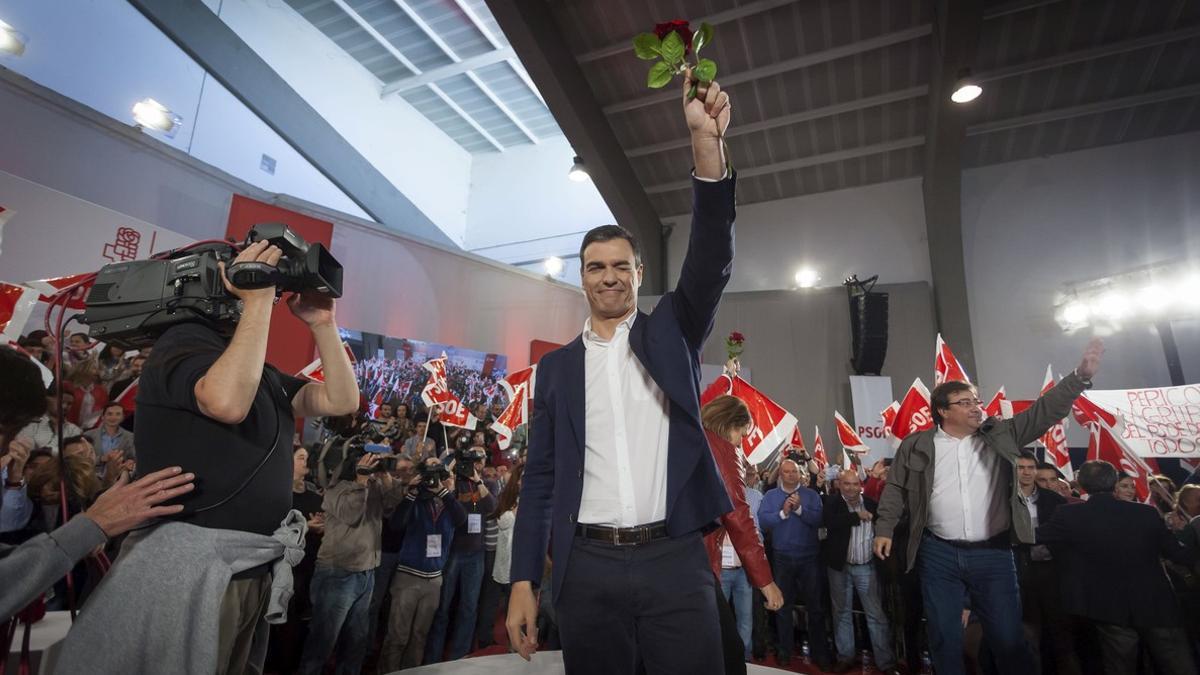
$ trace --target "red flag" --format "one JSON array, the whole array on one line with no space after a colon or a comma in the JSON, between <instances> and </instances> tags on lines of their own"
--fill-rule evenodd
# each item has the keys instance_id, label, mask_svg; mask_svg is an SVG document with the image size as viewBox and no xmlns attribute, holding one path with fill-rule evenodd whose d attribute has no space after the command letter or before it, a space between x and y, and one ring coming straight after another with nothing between
<instances>
[{"instance_id":1,"label":"red flag","mask_svg":"<svg viewBox=\"0 0 1200 675\"><path fill-rule=\"evenodd\" d=\"M1072 412L1075 419L1082 426L1099 423L1114 428L1118 426L1118 419L1115 413L1088 398L1086 393L1076 398L1072 406Z\"/></svg>"},{"instance_id":2,"label":"red flag","mask_svg":"<svg viewBox=\"0 0 1200 675\"><path fill-rule=\"evenodd\" d=\"M930 393L921 380L917 377L894 411L894 415L888 412L893 408L884 411L885 423L889 417L893 420L885 432L892 440L892 444L898 447L900 443L911 434L932 428L933 423L930 405Z\"/></svg>"},{"instance_id":3,"label":"red flag","mask_svg":"<svg viewBox=\"0 0 1200 675\"><path fill-rule=\"evenodd\" d=\"M764 394L739 377L733 377L731 394L744 402L749 409L753 423L751 434L743 441L742 450L750 463L758 464L769 458L790 440L797 419Z\"/></svg>"},{"instance_id":4,"label":"red flag","mask_svg":"<svg viewBox=\"0 0 1200 675\"><path fill-rule=\"evenodd\" d=\"M1065 429L1063 421L1059 421L1050 427L1040 440L1045 449L1046 461L1056 466L1068 481L1073 479L1074 475L1065 434ZM1041 393L1043 396L1055 386L1055 382L1050 364L1048 365Z\"/></svg>"},{"instance_id":5,"label":"red flag","mask_svg":"<svg viewBox=\"0 0 1200 675\"><path fill-rule=\"evenodd\" d=\"M428 406L438 406L440 413L439 419L443 424L470 429L477 428L479 421L449 389L446 377L447 356L444 352L440 358L427 360L422 366L431 373L428 383L422 391L422 400Z\"/></svg>"},{"instance_id":6,"label":"red flag","mask_svg":"<svg viewBox=\"0 0 1200 675\"><path fill-rule=\"evenodd\" d=\"M934 377L935 387L947 381L959 381L970 383L969 377L947 344L939 333L937 337L935 352L935 370Z\"/></svg>"},{"instance_id":7,"label":"red flag","mask_svg":"<svg viewBox=\"0 0 1200 675\"><path fill-rule=\"evenodd\" d=\"M805 446L801 434L797 425L793 432L790 444L790 446L799 450L804 450Z\"/></svg>"},{"instance_id":8,"label":"red flag","mask_svg":"<svg viewBox=\"0 0 1200 675\"><path fill-rule=\"evenodd\" d=\"M507 392L509 404L489 428L497 432L498 445L502 449L509 449L512 437L516 429L530 420L529 403L533 397L533 387L535 386L536 364L528 368L512 373L497 383Z\"/></svg>"},{"instance_id":9,"label":"red flag","mask_svg":"<svg viewBox=\"0 0 1200 675\"><path fill-rule=\"evenodd\" d=\"M1005 399L1000 402L1001 412L1001 417L1005 419L1012 419L1015 415L1020 413L1031 407L1036 402L1033 400L1020 400L1022 399L1012 400Z\"/></svg>"},{"instance_id":10,"label":"red flag","mask_svg":"<svg viewBox=\"0 0 1200 675\"><path fill-rule=\"evenodd\" d=\"M67 287L75 285L87 279L86 283L81 284L70 293L70 300L65 304L68 308L81 310L86 309L85 299L94 283L95 277L95 272L87 272L78 274L26 282L26 285L37 290L41 293L38 300L42 302L50 302L54 296Z\"/></svg>"},{"instance_id":11,"label":"red flag","mask_svg":"<svg viewBox=\"0 0 1200 675\"><path fill-rule=\"evenodd\" d=\"M985 407L985 414L989 417L997 417L1002 415L1002 410L1001 408L1002 402L1006 400L1005 387L1001 386L989 403Z\"/></svg>"},{"instance_id":12,"label":"red flag","mask_svg":"<svg viewBox=\"0 0 1200 675\"><path fill-rule=\"evenodd\" d=\"M112 402L120 403L127 414L132 414L135 409L135 401L140 378L135 378L129 385L112 400Z\"/></svg>"},{"instance_id":13,"label":"red flag","mask_svg":"<svg viewBox=\"0 0 1200 675\"><path fill-rule=\"evenodd\" d=\"M1089 426L1091 434L1088 449L1088 461L1101 460L1110 462L1117 470L1133 477L1139 501L1146 502L1150 496L1149 482L1150 468L1128 446L1114 429L1102 423L1096 423Z\"/></svg>"},{"instance_id":14,"label":"red flag","mask_svg":"<svg viewBox=\"0 0 1200 675\"><path fill-rule=\"evenodd\" d=\"M320 356L303 368L300 372L296 374L296 377L306 378L312 381L325 383L322 361ZM356 359L349 344L343 341L342 345L352 365L356 363Z\"/></svg>"},{"instance_id":15,"label":"red flag","mask_svg":"<svg viewBox=\"0 0 1200 675\"><path fill-rule=\"evenodd\" d=\"M844 418L839 412L835 410L834 415L835 424L839 440L844 450L855 456L855 464L862 463L857 456L868 453L870 450L869 446L865 444L853 428Z\"/></svg>"},{"instance_id":16,"label":"red flag","mask_svg":"<svg viewBox=\"0 0 1200 675\"><path fill-rule=\"evenodd\" d=\"M10 341L14 342L18 341L24 328L37 301L38 295L37 290L28 286L0 282L0 337L6 342Z\"/></svg>"},{"instance_id":17,"label":"red flag","mask_svg":"<svg viewBox=\"0 0 1200 675\"><path fill-rule=\"evenodd\" d=\"M815 426L814 431L814 439L813 458L822 469L828 466L828 459L824 444L819 431L819 426Z\"/></svg>"}]
</instances>

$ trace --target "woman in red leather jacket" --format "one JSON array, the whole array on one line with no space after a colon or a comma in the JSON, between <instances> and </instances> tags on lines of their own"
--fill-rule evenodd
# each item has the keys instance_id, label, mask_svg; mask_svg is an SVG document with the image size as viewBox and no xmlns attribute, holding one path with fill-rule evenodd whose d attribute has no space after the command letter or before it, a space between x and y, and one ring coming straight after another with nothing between
<instances>
[{"instance_id":1,"label":"woman in red leather jacket","mask_svg":"<svg viewBox=\"0 0 1200 675\"><path fill-rule=\"evenodd\" d=\"M703 406L701 413L702 421L711 450L734 509L721 517L721 526L705 536L705 543L719 590L723 570L741 569L753 586L760 589L765 597L767 609L775 611L783 604L780 590L774 582L761 540L746 500L742 456L739 446L753 425L748 408L739 398L722 394ZM750 635L739 636L727 595L719 591L718 598L725 655L726 673L745 673L746 641ZM738 617L748 631L750 616ZM743 613L749 613L748 602L741 605Z\"/></svg>"}]
</instances>

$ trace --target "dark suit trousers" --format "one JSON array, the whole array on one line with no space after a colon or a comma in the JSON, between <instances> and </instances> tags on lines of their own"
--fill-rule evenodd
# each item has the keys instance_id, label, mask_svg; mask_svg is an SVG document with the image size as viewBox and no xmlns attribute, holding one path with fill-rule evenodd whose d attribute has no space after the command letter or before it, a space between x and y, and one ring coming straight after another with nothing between
<instances>
[{"instance_id":1,"label":"dark suit trousers","mask_svg":"<svg viewBox=\"0 0 1200 675\"><path fill-rule=\"evenodd\" d=\"M1182 627L1158 627L1136 628L1096 622L1095 626L1100 642L1106 675L1134 675L1137 671L1137 660L1139 637L1145 644L1158 672L1164 675L1193 675L1196 671L1186 633Z\"/></svg>"},{"instance_id":2,"label":"dark suit trousers","mask_svg":"<svg viewBox=\"0 0 1200 675\"><path fill-rule=\"evenodd\" d=\"M724 669L716 597L717 588L701 535L697 533L633 546L619 546L575 537L568 564L555 606L567 675L633 675L641 660L648 675L720 675Z\"/></svg>"}]
</instances>

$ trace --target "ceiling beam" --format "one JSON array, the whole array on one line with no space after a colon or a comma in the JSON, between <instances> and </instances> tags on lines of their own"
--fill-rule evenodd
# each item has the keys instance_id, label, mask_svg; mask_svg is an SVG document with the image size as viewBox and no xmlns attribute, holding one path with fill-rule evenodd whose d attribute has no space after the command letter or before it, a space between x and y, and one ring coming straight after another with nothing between
<instances>
[{"instance_id":1,"label":"ceiling beam","mask_svg":"<svg viewBox=\"0 0 1200 675\"><path fill-rule=\"evenodd\" d=\"M247 44L200 0L128 0L134 7L190 57L377 222L396 231L446 245L453 245L452 240L350 143Z\"/></svg>"},{"instance_id":2,"label":"ceiling beam","mask_svg":"<svg viewBox=\"0 0 1200 675\"><path fill-rule=\"evenodd\" d=\"M465 0L453 0L454 2L474 26L496 50L511 48L504 45L498 37L494 35L481 18ZM539 100L544 106L546 103L540 92L521 63L516 59L515 55L507 61L509 65L527 87Z\"/></svg>"},{"instance_id":3,"label":"ceiling beam","mask_svg":"<svg viewBox=\"0 0 1200 675\"><path fill-rule=\"evenodd\" d=\"M906 138L809 156L747 168L738 169L738 178L743 179L755 176L775 173L853 159L920 146L925 142L924 136L912 136ZM692 184L687 180L649 186L645 192L652 194L665 193L690 188Z\"/></svg>"},{"instance_id":4,"label":"ceiling beam","mask_svg":"<svg viewBox=\"0 0 1200 675\"><path fill-rule=\"evenodd\" d=\"M755 0L727 10L691 20L691 24L698 28L701 23L708 23L715 26L795 3L797 0ZM631 51L634 36L630 35L626 39L613 42L607 46L586 52L575 57L579 63L587 63L612 56Z\"/></svg>"},{"instance_id":5,"label":"ceiling beam","mask_svg":"<svg viewBox=\"0 0 1200 675\"><path fill-rule=\"evenodd\" d=\"M992 7L984 11L983 20L990 20L1017 13L1040 8L1044 6L1058 4L1063 0L1013 0L1013 1Z\"/></svg>"},{"instance_id":6,"label":"ceiling beam","mask_svg":"<svg viewBox=\"0 0 1200 675\"><path fill-rule=\"evenodd\" d=\"M726 133L726 138L730 138L856 111L926 96L929 90L926 85L918 86L822 107L768 119L760 122L734 126ZM683 137L669 141L638 147L627 151L626 155L631 158L644 156L666 151L690 147L690 138Z\"/></svg>"},{"instance_id":7,"label":"ceiling beam","mask_svg":"<svg viewBox=\"0 0 1200 675\"><path fill-rule=\"evenodd\" d=\"M399 94L473 70L515 58L515 54L511 48L503 48L494 50L423 72L418 75L410 75L390 82L381 89L381 98L393 94Z\"/></svg>"},{"instance_id":8,"label":"ceiling beam","mask_svg":"<svg viewBox=\"0 0 1200 675\"><path fill-rule=\"evenodd\" d=\"M983 24L983 0L934 0L934 14L940 18L929 78L930 85L925 130L927 141L924 150L922 173L922 190L927 246L930 264L935 320L939 331L962 357L964 368L978 378L966 278L962 220L962 161L966 139L966 116L970 108L951 102L950 95L955 86L959 72L974 61Z\"/></svg>"},{"instance_id":9,"label":"ceiling beam","mask_svg":"<svg viewBox=\"0 0 1200 675\"><path fill-rule=\"evenodd\" d=\"M1046 123L1130 108L1184 98L1200 96L1200 84L1193 84L1179 87L1067 107L973 125L968 128L967 136L976 136Z\"/></svg>"},{"instance_id":10,"label":"ceiling beam","mask_svg":"<svg viewBox=\"0 0 1200 675\"><path fill-rule=\"evenodd\" d=\"M336 5L407 69L415 75L419 75L422 71L395 46L363 17L343 0L332 0ZM432 92L497 150L503 152L505 148L469 114L455 102L435 83L426 83Z\"/></svg>"},{"instance_id":11,"label":"ceiling beam","mask_svg":"<svg viewBox=\"0 0 1200 675\"><path fill-rule=\"evenodd\" d=\"M463 60L456 53L426 21L410 8L406 0L393 0L394 4L448 57L455 63L459 63ZM466 71L465 75L489 100L515 126L534 144L539 144L540 140L491 90L474 72Z\"/></svg>"},{"instance_id":12,"label":"ceiling beam","mask_svg":"<svg viewBox=\"0 0 1200 675\"><path fill-rule=\"evenodd\" d=\"M1140 37L1056 55L1042 59L1015 64L977 73L975 78L981 82L992 81L1120 54L1170 43L1200 37L1200 25L1160 32Z\"/></svg>"},{"instance_id":13,"label":"ceiling beam","mask_svg":"<svg viewBox=\"0 0 1200 675\"><path fill-rule=\"evenodd\" d=\"M642 293L649 295L664 293L667 269L661 221L597 102L591 89L544 0L487 0L489 8L547 102L549 109L577 154L584 159L591 179L618 223L631 231L639 238L647 264ZM690 167L690 163L679 167L680 175L687 176ZM683 129L685 121L681 118L676 121Z\"/></svg>"},{"instance_id":14,"label":"ceiling beam","mask_svg":"<svg viewBox=\"0 0 1200 675\"><path fill-rule=\"evenodd\" d=\"M930 35L932 30L931 23L917 26L781 61L752 69L719 77L720 85L726 89L742 83L816 65L918 39ZM679 95L672 86L665 91L640 96L605 106L603 110L605 114L610 115L678 99Z\"/></svg>"}]
</instances>

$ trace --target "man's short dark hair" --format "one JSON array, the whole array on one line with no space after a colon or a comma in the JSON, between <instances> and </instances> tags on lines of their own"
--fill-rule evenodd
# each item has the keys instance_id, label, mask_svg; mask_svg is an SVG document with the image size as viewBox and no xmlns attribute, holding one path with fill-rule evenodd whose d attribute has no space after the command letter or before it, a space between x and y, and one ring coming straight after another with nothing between
<instances>
[{"instance_id":1,"label":"man's short dark hair","mask_svg":"<svg viewBox=\"0 0 1200 675\"><path fill-rule=\"evenodd\" d=\"M1100 460L1092 460L1084 463L1076 475L1077 480L1081 488L1089 494L1104 493L1109 493L1113 492L1118 481L1118 472L1111 463Z\"/></svg>"},{"instance_id":2,"label":"man's short dark hair","mask_svg":"<svg viewBox=\"0 0 1200 675\"><path fill-rule=\"evenodd\" d=\"M7 437L16 432L45 413L47 404L45 390L39 369L28 357L6 346L0 346L0 433Z\"/></svg>"},{"instance_id":3,"label":"man's short dark hair","mask_svg":"<svg viewBox=\"0 0 1200 675\"><path fill-rule=\"evenodd\" d=\"M579 252L580 264L583 265L584 259L584 250L593 243L610 241L616 239L625 239L632 248L636 264L640 265L642 261L642 255L640 245L634 235L626 229L618 225L603 225L592 229L585 234Z\"/></svg>"},{"instance_id":4,"label":"man's short dark hair","mask_svg":"<svg viewBox=\"0 0 1200 675\"><path fill-rule=\"evenodd\" d=\"M1054 465L1044 461L1040 461L1037 465L1037 470L1049 470L1053 471L1058 472L1058 469Z\"/></svg>"},{"instance_id":5,"label":"man's short dark hair","mask_svg":"<svg viewBox=\"0 0 1200 675\"><path fill-rule=\"evenodd\" d=\"M124 413L124 406L122 403L115 401L111 401L105 405L102 412L107 412L111 408L115 407L120 408Z\"/></svg>"},{"instance_id":6,"label":"man's short dark hair","mask_svg":"<svg viewBox=\"0 0 1200 675\"><path fill-rule=\"evenodd\" d=\"M1039 463L1036 457L1032 451L1026 448L1022 448L1018 455L1018 459L1023 459L1035 462L1035 468Z\"/></svg>"},{"instance_id":7,"label":"man's short dark hair","mask_svg":"<svg viewBox=\"0 0 1200 675\"><path fill-rule=\"evenodd\" d=\"M949 398L952 394L965 391L974 392L976 391L975 387L968 383L960 381L947 381L936 387L931 394L931 412L935 425L940 427L943 423L943 418L939 412L939 409L949 409L950 405Z\"/></svg>"}]
</instances>

